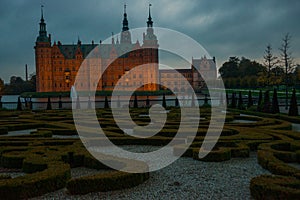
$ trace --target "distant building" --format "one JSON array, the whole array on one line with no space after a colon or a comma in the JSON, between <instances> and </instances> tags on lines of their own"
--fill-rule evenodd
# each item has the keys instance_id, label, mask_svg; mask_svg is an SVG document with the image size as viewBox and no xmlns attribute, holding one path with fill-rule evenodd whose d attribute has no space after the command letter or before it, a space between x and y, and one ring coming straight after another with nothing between
<instances>
[{"instance_id":1,"label":"distant building","mask_svg":"<svg viewBox=\"0 0 300 200\"><path fill-rule=\"evenodd\" d=\"M217 71L215 57L214 57L211 59L206 58L206 56L203 57L199 59L192 59L192 63L191 70L193 74L193 87L195 91L202 89L204 86L205 88L205 82L204 80L208 81L217 79Z\"/></svg>"},{"instance_id":2,"label":"distant building","mask_svg":"<svg viewBox=\"0 0 300 200\"><path fill-rule=\"evenodd\" d=\"M193 85L193 77L192 70L190 69L176 69L176 71L168 69L161 69L160 71L159 69L160 75L160 82L162 86L162 89L167 89L165 86L168 86L168 89L169 89L175 92L187 92L189 87L189 83L191 85ZM177 73L179 73L183 76L181 76Z\"/></svg>"},{"instance_id":3,"label":"distant building","mask_svg":"<svg viewBox=\"0 0 300 200\"><path fill-rule=\"evenodd\" d=\"M176 92L188 92L189 87L188 86L189 83L192 86L193 90L198 91L204 88L205 87L205 83L204 79L207 80L216 80L217 78L217 71L216 67L215 58L211 59L207 59L205 55L204 57L203 57L199 59L192 59L192 64L189 68L183 69L185 68L179 68L181 69L176 68L176 71L180 73L183 76L179 76L174 70L167 69L163 69L159 70L160 74L160 83L163 85L167 85L169 89L170 89ZM167 89L166 87L162 86L162 89Z\"/></svg>"},{"instance_id":4,"label":"distant building","mask_svg":"<svg viewBox=\"0 0 300 200\"><path fill-rule=\"evenodd\" d=\"M111 44L100 44L98 48L100 57L99 59L102 64L109 62L111 58L118 57L109 66L104 73L100 81L91 83L89 77L93 75L93 70L89 70L81 82L74 86L78 89L84 89L89 90L91 86L97 85L97 90L112 90L121 76L136 66L146 64L143 71L136 72L136 74L131 74L131 79L126 83L127 89L133 88L135 84L142 83L146 78L149 83L138 90L155 91L160 87L156 84L159 80L158 63L158 43L157 38L154 34L152 17L149 10L149 15L147 23L147 29L143 36L143 43L141 46L139 41L132 43L131 38L131 34L129 29L126 10L126 6L124 6L124 13L123 24L120 41L118 40L115 42L113 38ZM35 51L37 87L37 92L51 92L70 91L71 87L74 83L77 72L83 61L92 50L98 46L93 42L90 44L82 44L79 38L76 45L62 44L60 41L51 43L51 34L47 36L46 25L42 12L40 23L40 29L39 34L36 40ZM130 53L124 54L125 50ZM97 64L101 67L100 63Z\"/></svg>"}]
</instances>

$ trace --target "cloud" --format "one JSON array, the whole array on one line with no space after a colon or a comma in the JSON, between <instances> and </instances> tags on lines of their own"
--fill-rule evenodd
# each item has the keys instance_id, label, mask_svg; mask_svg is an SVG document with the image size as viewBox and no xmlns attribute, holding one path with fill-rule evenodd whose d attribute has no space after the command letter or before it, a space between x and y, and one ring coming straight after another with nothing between
<instances>
[{"instance_id":1,"label":"cloud","mask_svg":"<svg viewBox=\"0 0 300 200\"><path fill-rule=\"evenodd\" d=\"M300 54L300 26L298 25L300 1L296 0L285 1L279 0L255 0L251 1L221 0L210 1L206 0L152 0L152 15L155 26L170 28L184 33L193 38L205 47L211 55L216 56L219 66L230 56L243 56L253 59L260 59L263 55L266 44L272 44L275 54L279 54L278 48L284 35L288 32L292 35L291 45L294 59L299 62ZM52 39L58 41L71 44L77 42L78 35L84 43L90 43L93 39L96 43L110 36L111 32L118 33L121 29L123 13L123 2L118 0L106 1L92 0L88 1L74 0L52 0L44 2L44 12L47 25L47 31L52 34ZM34 54L34 44L38 33L40 14L40 2L32 0L1 0L0 5L0 22L1 26L0 39L1 46L0 51L0 77L8 83L10 76L15 75L24 77L24 65L28 64L30 73L35 71ZM130 28L141 27L146 25L148 14L148 0L129 0L127 10Z\"/></svg>"}]
</instances>

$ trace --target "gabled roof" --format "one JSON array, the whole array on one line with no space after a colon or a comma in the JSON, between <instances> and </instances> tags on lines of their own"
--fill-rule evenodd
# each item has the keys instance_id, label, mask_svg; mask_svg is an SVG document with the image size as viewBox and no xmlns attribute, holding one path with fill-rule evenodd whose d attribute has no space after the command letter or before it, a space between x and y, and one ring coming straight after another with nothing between
<instances>
[{"instance_id":1,"label":"gabled roof","mask_svg":"<svg viewBox=\"0 0 300 200\"><path fill-rule=\"evenodd\" d=\"M74 59L76 54L77 49L80 48L81 51L83 55L83 58L86 58L91 51L95 48L99 48L99 54L101 58L108 59L110 56L111 51L114 46L115 49L118 57L126 57L128 52L129 52L135 49L136 45L137 44L102 44L98 45L92 44L83 44L79 45L75 44L77 45L58 45L59 49L66 59ZM126 53L126 54L123 53L127 52Z\"/></svg>"}]
</instances>

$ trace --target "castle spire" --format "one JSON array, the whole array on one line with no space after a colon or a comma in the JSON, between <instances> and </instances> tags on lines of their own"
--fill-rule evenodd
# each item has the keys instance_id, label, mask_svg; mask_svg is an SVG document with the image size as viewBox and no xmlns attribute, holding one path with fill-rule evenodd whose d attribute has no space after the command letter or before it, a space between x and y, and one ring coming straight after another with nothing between
<instances>
[{"instance_id":1,"label":"castle spire","mask_svg":"<svg viewBox=\"0 0 300 200\"><path fill-rule=\"evenodd\" d=\"M126 4L124 4L124 12L123 25L121 35L120 43L123 44L131 44L131 35L129 30L127 17L126 8Z\"/></svg>"},{"instance_id":2,"label":"castle spire","mask_svg":"<svg viewBox=\"0 0 300 200\"><path fill-rule=\"evenodd\" d=\"M43 7L45 6L41 5L41 21L44 21L43 11Z\"/></svg>"},{"instance_id":3,"label":"castle spire","mask_svg":"<svg viewBox=\"0 0 300 200\"><path fill-rule=\"evenodd\" d=\"M41 5L41 17L39 25L40 26L39 31L39 35L37 39L37 42L49 42L50 40L51 39L47 37L46 24L44 18L43 7L45 6Z\"/></svg>"},{"instance_id":4,"label":"castle spire","mask_svg":"<svg viewBox=\"0 0 300 200\"><path fill-rule=\"evenodd\" d=\"M124 4L124 12L123 25L122 29L123 33L124 31L128 31L129 30L127 17L126 8L126 4Z\"/></svg>"},{"instance_id":5,"label":"castle spire","mask_svg":"<svg viewBox=\"0 0 300 200\"><path fill-rule=\"evenodd\" d=\"M157 36L154 34L153 23L151 15L151 8L152 4L149 4L149 14L147 24L147 28L146 35L144 32L143 37L143 46L155 48L158 48L158 43Z\"/></svg>"},{"instance_id":6,"label":"castle spire","mask_svg":"<svg viewBox=\"0 0 300 200\"><path fill-rule=\"evenodd\" d=\"M152 4L149 4L149 14L147 23L147 27L153 27L153 21L152 20L150 6L151 8Z\"/></svg>"}]
</instances>

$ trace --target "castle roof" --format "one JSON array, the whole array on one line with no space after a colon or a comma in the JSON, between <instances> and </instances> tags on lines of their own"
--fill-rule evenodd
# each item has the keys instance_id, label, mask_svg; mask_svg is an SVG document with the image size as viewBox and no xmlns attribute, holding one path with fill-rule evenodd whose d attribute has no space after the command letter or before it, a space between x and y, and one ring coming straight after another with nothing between
<instances>
[{"instance_id":1,"label":"castle roof","mask_svg":"<svg viewBox=\"0 0 300 200\"><path fill-rule=\"evenodd\" d=\"M111 52L113 48L115 49L118 57L125 57L128 55L123 52L129 52L135 49L136 48L136 44L103 44L97 45L93 44L69 45L65 45L59 44L58 46L61 52L67 60L68 59L74 59L76 54L77 49L80 48L81 53L82 51L83 58L86 58L91 51L95 48L99 48L98 49L99 54L102 59L106 59L110 58Z\"/></svg>"}]
</instances>

